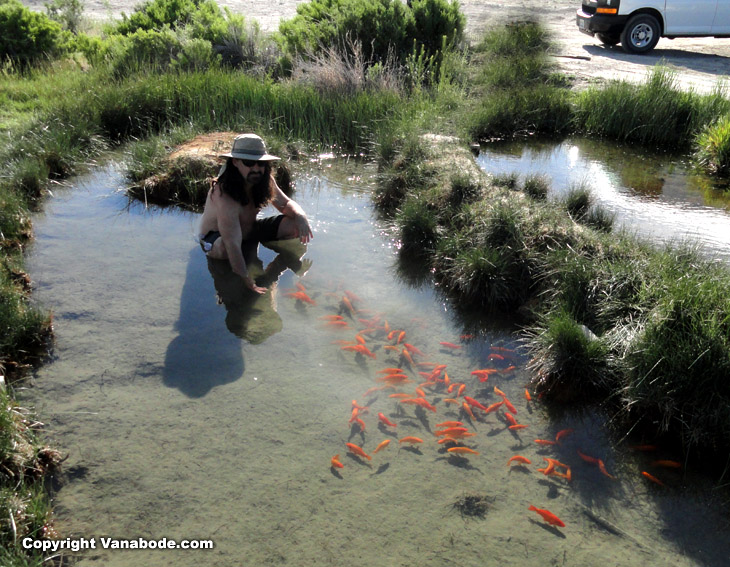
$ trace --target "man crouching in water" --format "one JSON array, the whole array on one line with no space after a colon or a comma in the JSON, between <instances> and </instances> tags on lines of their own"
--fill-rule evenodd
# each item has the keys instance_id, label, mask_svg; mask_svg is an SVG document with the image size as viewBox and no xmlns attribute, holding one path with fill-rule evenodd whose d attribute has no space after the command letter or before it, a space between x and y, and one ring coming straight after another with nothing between
<instances>
[{"instance_id":1,"label":"man crouching in water","mask_svg":"<svg viewBox=\"0 0 730 567\"><path fill-rule=\"evenodd\" d=\"M235 137L231 152L219 156L228 158L217 178L213 179L206 201L199 227L201 246L209 257L217 259L227 259L230 263L232 271L241 277L248 288L259 294L265 293L266 288L258 286L249 274L243 250L254 249L259 242L297 238L305 245L313 236L308 220L302 208L283 193L272 176L272 162L281 158L267 154L264 141L256 134L243 134ZM282 214L257 220L258 212L270 202Z\"/></svg>"}]
</instances>

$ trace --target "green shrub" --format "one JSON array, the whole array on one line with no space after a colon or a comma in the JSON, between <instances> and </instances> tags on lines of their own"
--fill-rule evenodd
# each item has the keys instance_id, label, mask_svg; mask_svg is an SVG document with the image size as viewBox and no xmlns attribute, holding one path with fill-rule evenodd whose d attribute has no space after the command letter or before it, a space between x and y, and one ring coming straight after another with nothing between
<instances>
[{"instance_id":1,"label":"green shrub","mask_svg":"<svg viewBox=\"0 0 730 567\"><path fill-rule=\"evenodd\" d=\"M695 139L695 147L694 158L701 167L707 171L714 174L725 177L730 176L730 115L725 115L714 123L706 126Z\"/></svg>"},{"instance_id":2,"label":"green shrub","mask_svg":"<svg viewBox=\"0 0 730 567\"><path fill-rule=\"evenodd\" d=\"M65 51L69 38L63 31L60 24L51 20L44 14L30 11L18 0L0 0L0 60L9 59L22 67L34 64L44 59L56 57Z\"/></svg>"},{"instance_id":3,"label":"green shrub","mask_svg":"<svg viewBox=\"0 0 730 567\"><path fill-rule=\"evenodd\" d=\"M74 33L78 32L82 22L84 7L84 3L80 0L54 0L49 3L45 3L46 10L49 18L61 24L64 29Z\"/></svg>"},{"instance_id":4,"label":"green shrub","mask_svg":"<svg viewBox=\"0 0 730 567\"><path fill-rule=\"evenodd\" d=\"M108 28L107 31L115 34L130 35L141 30L146 31L158 30L168 26L172 30L186 28L191 33L192 37L205 39L215 44L220 43L227 36L229 20L233 19L242 24L242 16L234 17L227 11L228 21L214 0L149 0L136 8L130 16L123 14L120 22Z\"/></svg>"}]
</instances>

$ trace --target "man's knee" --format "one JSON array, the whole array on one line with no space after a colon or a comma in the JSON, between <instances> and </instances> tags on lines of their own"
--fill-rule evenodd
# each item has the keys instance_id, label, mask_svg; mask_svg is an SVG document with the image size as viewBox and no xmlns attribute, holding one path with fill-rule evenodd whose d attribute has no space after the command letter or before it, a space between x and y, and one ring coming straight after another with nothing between
<instances>
[{"instance_id":1,"label":"man's knee","mask_svg":"<svg viewBox=\"0 0 730 567\"><path fill-rule=\"evenodd\" d=\"M277 233L277 239L281 240L288 239L297 238L296 227L294 220L288 217L284 217L281 221L278 228Z\"/></svg>"}]
</instances>

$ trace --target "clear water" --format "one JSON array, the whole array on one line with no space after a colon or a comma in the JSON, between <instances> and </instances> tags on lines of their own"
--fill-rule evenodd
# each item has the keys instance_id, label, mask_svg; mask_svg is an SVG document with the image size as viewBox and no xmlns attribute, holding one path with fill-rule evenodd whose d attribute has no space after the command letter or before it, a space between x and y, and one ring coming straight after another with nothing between
<instances>
[{"instance_id":1,"label":"clear water","mask_svg":"<svg viewBox=\"0 0 730 567\"><path fill-rule=\"evenodd\" d=\"M699 244L709 258L730 262L730 194L712 186L707 178L693 173L680 157L653 153L612 143L582 139L569 139L559 143L504 143L485 145L477 161L484 170L492 174L519 173L523 182L525 176L535 174L545 175L550 179L553 195L557 198L576 184L585 183L591 190L596 203L615 213L617 225L652 241L677 243L687 241Z\"/></svg>"},{"instance_id":2,"label":"clear water","mask_svg":"<svg viewBox=\"0 0 730 567\"><path fill-rule=\"evenodd\" d=\"M652 459L677 457L668 453L645 455L610 445L599 415L547 417L540 406L524 400L525 361L518 353L492 350L515 347L513 337L502 327L456 309L417 277L397 267L397 246L385 224L375 218L370 205L371 168L326 162L298 174L297 198L311 217L316 236L300 263L293 256L260 248L261 264L284 270L271 292L251 304L219 265L210 268L193 238L197 216L176 211L147 210L136 204L127 207L122 173L111 165L75 180L72 189L61 189L35 220L36 240L28 265L40 300L54 312L57 341L53 360L38 371L33 386L21 394L47 424L49 440L69 455L56 499L57 528L64 537L212 539L213 551L87 551L81 555L80 566L343 565L435 566L530 565L727 565L730 543L717 499L702 474L652 468ZM466 383L466 394L486 404L496 401L493 385L502 389L518 408L517 419L530 428L510 432L500 414L493 413L468 426L476 435L467 442L481 454L462 458L451 456L435 440L436 423L465 417L456 405L446 404L443 387L426 393L438 412L398 403L385 393L363 396L377 382L377 370L402 363L388 353L383 335L367 339L377 358L357 357L331 341L351 339L363 324L350 320L351 330L329 330L319 317L340 312L345 289L358 296L363 319L379 316L434 362L445 364L451 380ZM483 519L463 517L453 504L471 493L485 496L491 504ZM538 473L546 455L573 466L573 482ZM352 400L371 405L364 434L349 424ZM345 442L361 444L369 454L381 440L390 438L392 443L369 461L348 455ZM469 374L473 369L513 365L516 371L496 374L483 384ZM551 510L567 524L563 529L548 527L529 505ZM603 459L614 481L578 458L576 449ZM551 439L565 427L576 430L558 446L540 447L533 439ZM285 294L299 282L317 305L301 304ZM646 482L638 472L649 469L666 482L665 489ZM508 468L507 460L517 453L532 459L531 466ZM415 450L400 446L397 440L412 434L424 440ZM398 424L395 430L377 427L379 411ZM333 471L329 460L338 453L345 468ZM441 341L459 344L460 350L441 346Z\"/></svg>"}]
</instances>

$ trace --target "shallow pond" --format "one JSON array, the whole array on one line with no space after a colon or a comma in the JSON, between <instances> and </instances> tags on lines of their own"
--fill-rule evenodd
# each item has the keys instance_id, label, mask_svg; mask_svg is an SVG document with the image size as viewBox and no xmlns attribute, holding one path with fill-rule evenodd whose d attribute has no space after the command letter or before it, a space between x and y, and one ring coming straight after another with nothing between
<instances>
[{"instance_id":1,"label":"shallow pond","mask_svg":"<svg viewBox=\"0 0 730 567\"><path fill-rule=\"evenodd\" d=\"M684 157L653 153L608 142L583 139L568 139L561 142L498 143L482 146L477 162L486 171L495 175L518 173L523 182L526 175L543 174L550 180L553 196L563 195L573 186L583 183L590 189L596 203L615 213L618 226L654 241L667 242L693 241L699 243L709 257L730 261L730 193L713 187L708 178L692 172Z\"/></svg>"},{"instance_id":2,"label":"shallow pond","mask_svg":"<svg viewBox=\"0 0 730 567\"><path fill-rule=\"evenodd\" d=\"M463 315L435 292L432 285L398 268L396 243L370 207L371 169L359 165L330 167L327 161L297 173L297 198L314 222L315 238L301 261L296 248L260 249L262 264L279 283L253 304L221 265L208 265L194 238L196 215L172 211L147 210L122 196L123 174L112 165L75 180L72 189L61 189L34 221L36 240L28 265L40 300L54 311L57 341L53 360L38 371L33 387L21 393L21 400L37 408L52 442L69 455L56 499L57 527L63 537L209 539L215 542L214 550L86 551L78 565L130 566L319 565L465 566L542 564L575 566L682 565L726 565L730 550L727 525L708 481L700 475L654 466L652 460L677 458L668 452L644 454L611 445L599 415L547 418L540 405L523 397L527 374L510 331ZM404 341L426 353L414 361L444 364L451 381L466 383L465 394L487 405L500 400L492 387L498 386L517 407L516 419L530 428L509 431L502 410L470 420L458 405L450 404L444 383L425 391L436 412L388 397L395 390L365 391L383 385L378 370L401 365L413 381L401 389L410 394L423 379L395 353L384 329L386 319L391 329L405 330ZM438 423L461 419L475 435L466 442L480 453L463 457L447 453L434 435ZM357 330L375 328L364 336L376 359L343 350L334 341L353 341ZM536 471L551 457L572 467L572 482ZM362 417L366 431L349 423L353 399L371 409ZM548 527L529 505L554 512L567 526ZM609 477L578 457L578 450L603 460ZM286 296L302 284L316 306ZM361 444L372 460L348 455L346 442ZM541 446L534 439L552 440L563 429L572 429L559 445ZM501 370L482 383L470 372L488 367ZM329 327L322 317L341 314L348 328ZM348 291L360 312L352 318L342 299ZM660 488L639 475L649 470L667 484ZM516 453L531 459L529 466L506 465ZM424 442L412 447L397 440L416 435ZM338 453L345 468L332 469L329 460ZM380 411L398 427L378 426ZM375 455L372 450L385 438L392 443Z\"/></svg>"}]
</instances>

